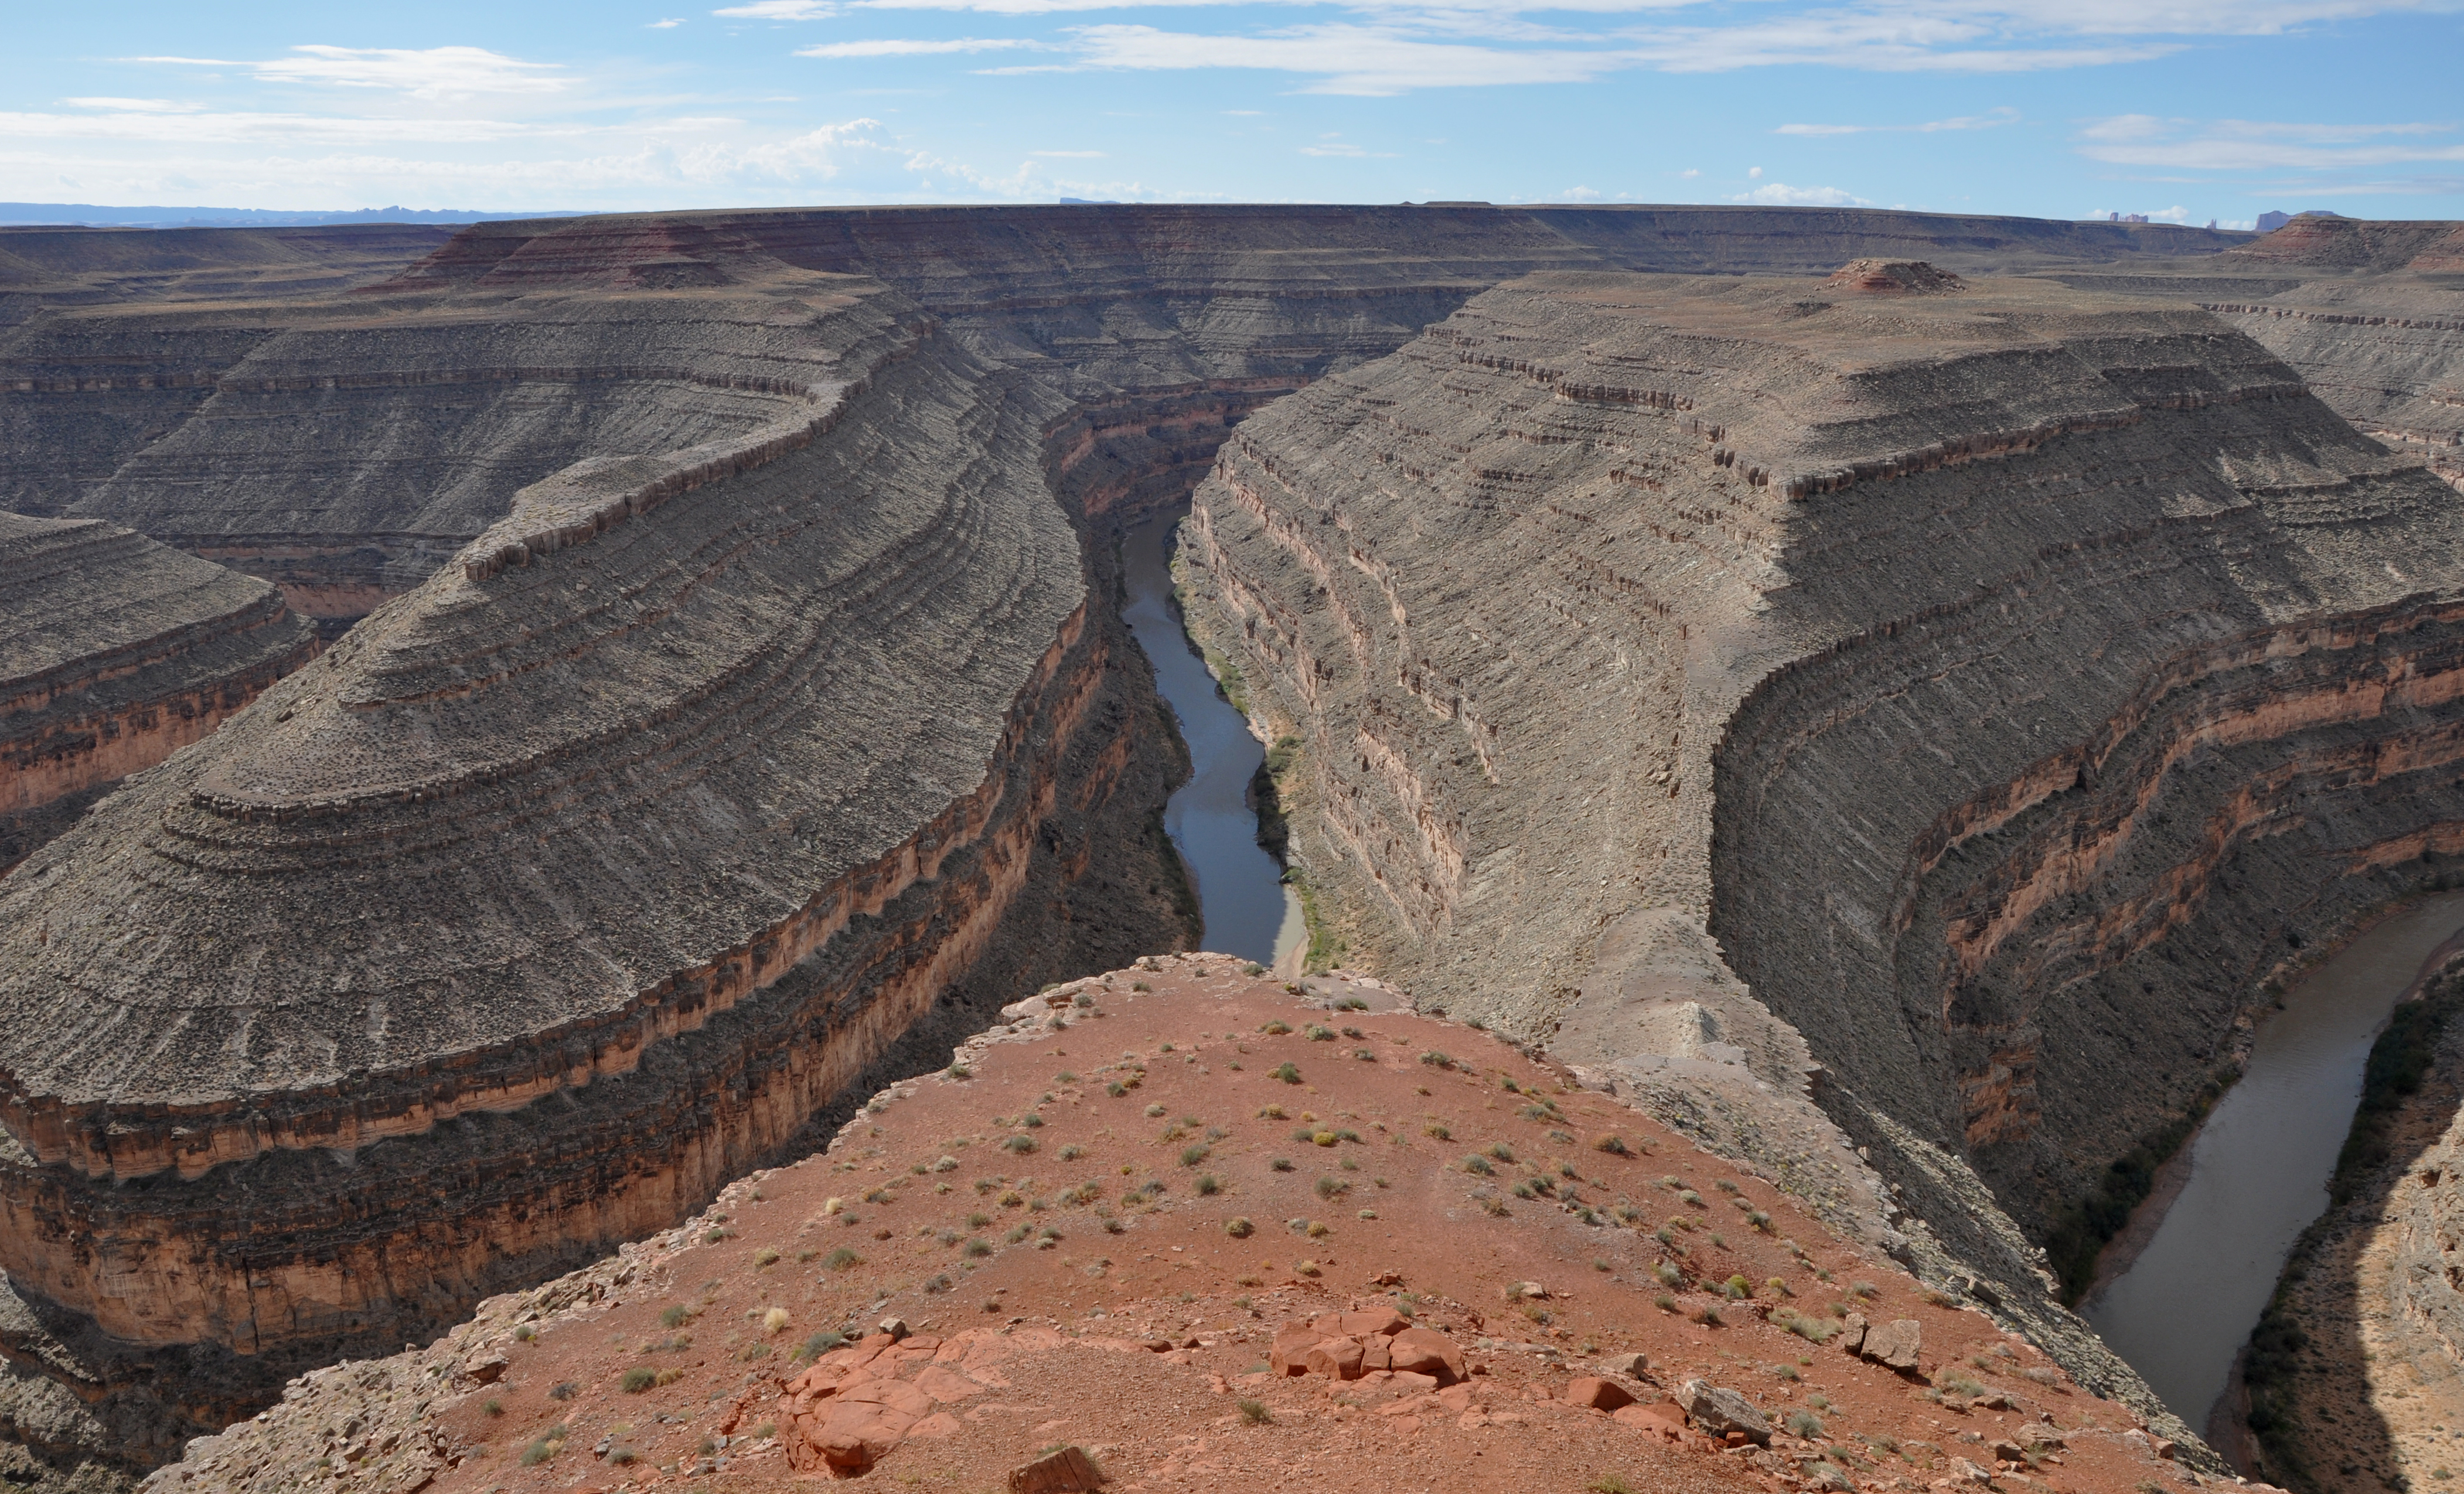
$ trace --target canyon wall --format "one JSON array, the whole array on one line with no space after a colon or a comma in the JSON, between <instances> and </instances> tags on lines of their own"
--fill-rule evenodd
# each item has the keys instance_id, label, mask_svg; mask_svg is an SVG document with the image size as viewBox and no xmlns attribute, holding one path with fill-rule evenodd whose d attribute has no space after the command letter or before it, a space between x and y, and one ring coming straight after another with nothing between
<instances>
[{"instance_id":1,"label":"canyon wall","mask_svg":"<svg viewBox=\"0 0 2464 1494\"><path fill-rule=\"evenodd\" d=\"M0 875L24 858L118 780L203 737L277 679L315 656L314 627L288 610L272 586L99 521L47 521L0 513Z\"/></svg>"},{"instance_id":2,"label":"canyon wall","mask_svg":"<svg viewBox=\"0 0 2464 1494\"><path fill-rule=\"evenodd\" d=\"M1148 676L1111 606L1110 527L1182 496L1253 411L1401 348L1500 280L1539 271L1815 272L1856 253L1912 252L1974 268L2167 263L2248 241L2196 231L1859 210L1413 209L903 209L675 214L473 226L415 263L410 241L252 239L218 267L206 241L100 234L0 240L0 509L114 521L267 580L340 644L197 746L143 772L0 885L0 1428L59 1467L142 1461L260 1401L290 1369L442 1325L474 1299L676 1218L828 1111L868 1060L928 1047L993 998L1185 941L1155 811L1180 767ZM1576 857L1496 861L1429 791L1408 732L1383 722L1358 743L1362 772L1409 801L1408 833L1364 801L1330 819L1393 870L1395 896L1440 922L1502 888L1527 915L1492 951L1576 989L1598 900L1570 894ZM1691 913L1659 910L1612 930L1626 985L1705 995L1768 1074L1802 1073L1805 1041L1745 996ZM1606 724L1582 723L1549 758L1587 774L1593 748L1650 784L1618 805L1709 822L1673 765ZM1459 681L1412 667L1413 727L1440 709L1481 772L1498 772L1496 714ZM1651 718L1677 676L1658 634L1634 663L1632 719ZM1594 1057L1632 1038L1617 1017L1595 1023Z\"/></svg>"},{"instance_id":3,"label":"canyon wall","mask_svg":"<svg viewBox=\"0 0 2464 1494\"><path fill-rule=\"evenodd\" d=\"M2092 1385L2145 1395L2055 1304L2031 1234L2208 1078L2261 984L2462 843L2464 503L2410 458L2356 434L2265 349L2207 313L2028 280L1958 281L1907 267L1862 266L1827 283L1543 274L1489 292L1390 358L1329 378L1247 422L1226 445L1188 526L1201 625L1241 666L1269 729L1297 737L1293 845L1330 936L1434 999L1626 1077L1723 1047L1775 1094L1806 1088L1881 1168L1930 1277L2025 1325Z\"/></svg>"},{"instance_id":4,"label":"canyon wall","mask_svg":"<svg viewBox=\"0 0 2464 1494\"><path fill-rule=\"evenodd\" d=\"M2445 480L2464 485L2464 225L2443 221L2399 222L2302 217L2253 242L2211 256L2137 264L2128 273L2056 271L2067 283L2192 302L2243 331L2284 360L2328 406L2375 439L2416 452Z\"/></svg>"},{"instance_id":5,"label":"canyon wall","mask_svg":"<svg viewBox=\"0 0 2464 1494\"><path fill-rule=\"evenodd\" d=\"M281 583L294 607L339 628L416 582L498 516L505 494L591 453L657 444L659 422L686 419L659 347L630 342L640 296L616 314L597 303L602 293L678 292L726 281L745 262L875 276L910 297L979 358L1031 371L1069 401L1121 479L1086 485L1100 502L1143 483L1185 493L1230 422L1327 370L1385 354L1497 280L1549 267L1808 272L1859 253L1902 250L1995 265L2211 253L2245 238L2201 231L1857 210L1478 208L864 209L638 215L474 225L406 269L400 233L252 239L219 276L202 264L222 240L144 249L141 234L0 236L0 275L18 284L17 312L1 325L0 508L106 517ZM455 295L455 313L414 325L440 293ZM346 265L364 282L341 298L330 294Z\"/></svg>"},{"instance_id":6,"label":"canyon wall","mask_svg":"<svg viewBox=\"0 0 2464 1494\"><path fill-rule=\"evenodd\" d=\"M488 1291L541 1276L684 1215L729 1178L781 1151L934 1005L1172 945L1181 934L1145 823L1163 796L1169 757L1136 747L1155 726L1151 682L1110 618L1092 616L1078 538L1045 484L1042 434L1060 406L1032 383L976 361L878 281L784 272L691 292L652 291L631 319L636 357L671 353L679 446L593 456L537 483L449 563L196 746L136 777L0 884L0 1262L32 1327L0 1339L80 1394L161 1401L156 1449L259 1405L297 1367L441 1327ZM594 326L621 319L621 296L599 297Z\"/></svg>"}]
</instances>

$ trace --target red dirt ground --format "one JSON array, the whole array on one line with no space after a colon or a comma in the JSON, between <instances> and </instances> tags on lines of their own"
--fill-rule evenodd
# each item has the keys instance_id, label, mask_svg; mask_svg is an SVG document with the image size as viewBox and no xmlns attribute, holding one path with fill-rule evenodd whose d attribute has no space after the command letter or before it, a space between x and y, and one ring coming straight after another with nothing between
<instances>
[{"instance_id":1,"label":"red dirt ground","mask_svg":"<svg viewBox=\"0 0 2464 1494\"><path fill-rule=\"evenodd\" d=\"M1185 956L1074 984L1046 999L1091 998L980 1048L969 1077L932 1076L896 1087L819 1156L738 1183L703 1219L652 1241L629 1285L506 1340L502 1381L428 1413L466 1458L429 1485L440 1494L703 1487L755 1492L827 1477L790 1467L782 1389L805 1369L811 1337L901 1316L914 1335L903 1373L939 1404L864 1478L920 1489L990 1490L1043 1450L1083 1444L1122 1491L1304 1486L1349 1490L1714 1490L1817 1485L1835 1466L1859 1487L1973 1486L2115 1491L2196 1482L2147 1450L2127 1407L2096 1399L1977 1313L1936 1306L1897 1267L1838 1242L1775 1188L1482 1032L1401 1011L1384 991L1328 979L1315 986L1391 1009L1334 1011L1221 956ZM1447 1402L1394 1385L1265 1374L1268 1340L1284 1322L1353 1306L1399 1306L1456 1338L1476 1373ZM1566 1383L1600 1357L1639 1351L1650 1369L1622 1382L1647 1404L1696 1374L1747 1395L1773 1420L1809 1416L1764 1454L1628 1424L1563 1399ZM1767 1322L1794 1312L1834 1325L1846 1310L1923 1325L1921 1373L1903 1376ZM1996 1467L1995 1441L2038 1445L2035 1461ZM645 1368L670 1382L628 1395L625 1373ZM1714 1294L1731 1277L1751 1285L1745 1302ZM1509 1298L1527 1281L1547 1298Z\"/></svg>"}]
</instances>

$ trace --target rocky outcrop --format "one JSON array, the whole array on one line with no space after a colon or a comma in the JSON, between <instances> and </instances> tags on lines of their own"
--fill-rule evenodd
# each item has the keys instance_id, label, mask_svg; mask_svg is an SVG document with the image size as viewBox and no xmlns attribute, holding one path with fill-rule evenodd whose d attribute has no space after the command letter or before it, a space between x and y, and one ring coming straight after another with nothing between
<instances>
[{"instance_id":1,"label":"rocky outcrop","mask_svg":"<svg viewBox=\"0 0 2464 1494\"><path fill-rule=\"evenodd\" d=\"M0 513L0 873L18 863L114 783L203 738L269 686L315 656L316 633L268 584L99 521L47 521Z\"/></svg>"},{"instance_id":2,"label":"rocky outcrop","mask_svg":"<svg viewBox=\"0 0 2464 1494\"><path fill-rule=\"evenodd\" d=\"M1959 295L1844 294L1795 283L1542 275L1489 292L1393 357L1324 381L1247 423L1228 443L1189 526L1206 615L1249 679L1253 707L1303 742L1294 846L1321 907L1364 956L1454 1010L1611 1057L1721 1010L1723 1034L1763 1084L1812 1091L1893 1181L1910 1260L2035 1333L2089 1383L2129 1390L2131 1377L2051 1302L2025 1236L2203 1082L2239 1012L2297 953L2422 880L2464 816L2456 780L2464 508L2417 463L2357 435L2263 348L2201 312L1972 276Z\"/></svg>"}]
</instances>

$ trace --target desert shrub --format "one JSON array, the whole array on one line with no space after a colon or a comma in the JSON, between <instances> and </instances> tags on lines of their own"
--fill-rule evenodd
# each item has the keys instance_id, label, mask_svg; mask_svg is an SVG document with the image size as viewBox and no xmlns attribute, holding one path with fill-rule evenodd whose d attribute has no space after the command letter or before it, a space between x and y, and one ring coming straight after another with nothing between
<instances>
[{"instance_id":1,"label":"desert shrub","mask_svg":"<svg viewBox=\"0 0 2464 1494\"><path fill-rule=\"evenodd\" d=\"M1236 1239L1247 1239L1254 1233L1254 1224L1246 1218L1236 1217L1226 1222L1224 1229L1228 1237Z\"/></svg>"},{"instance_id":2,"label":"desert shrub","mask_svg":"<svg viewBox=\"0 0 2464 1494\"><path fill-rule=\"evenodd\" d=\"M1253 1425L1270 1424L1274 1419L1269 1410L1262 1401L1255 1399L1243 1399L1238 1402L1238 1409L1244 1424Z\"/></svg>"}]
</instances>

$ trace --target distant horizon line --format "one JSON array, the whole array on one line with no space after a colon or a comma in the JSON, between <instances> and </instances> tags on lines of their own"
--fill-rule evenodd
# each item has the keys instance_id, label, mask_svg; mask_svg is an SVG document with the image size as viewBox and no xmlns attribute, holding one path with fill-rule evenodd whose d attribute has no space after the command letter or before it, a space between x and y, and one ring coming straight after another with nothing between
<instances>
[{"instance_id":1,"label":"distant horizon line","mask_svg":"<svg viewBox=\"0 0 2464 1494\"><path fill-rule=\"evenodd\" d=\"M1362 207L1493 208L1509 210L1665 209L1908 213L1920 216L1996 218L2253 235L2258 231L2097 216L2072 217L2006 213L1969 213L1856 206L1694 203L1494 202L1463 199L1393 203L1345 202L1168 203L1062 197L1052 201L766 205L715 208L486 210L473 209L417 209L401 207L331 210L16 202L0 202L0 231L36 228L178 230L374 225L465 226L478 223L641 214L915 208L971 209L1032 207L1229 209L1247 207ZM2376 221L2453 221L2442 218Z\"/></svg>"}]
</instances>

